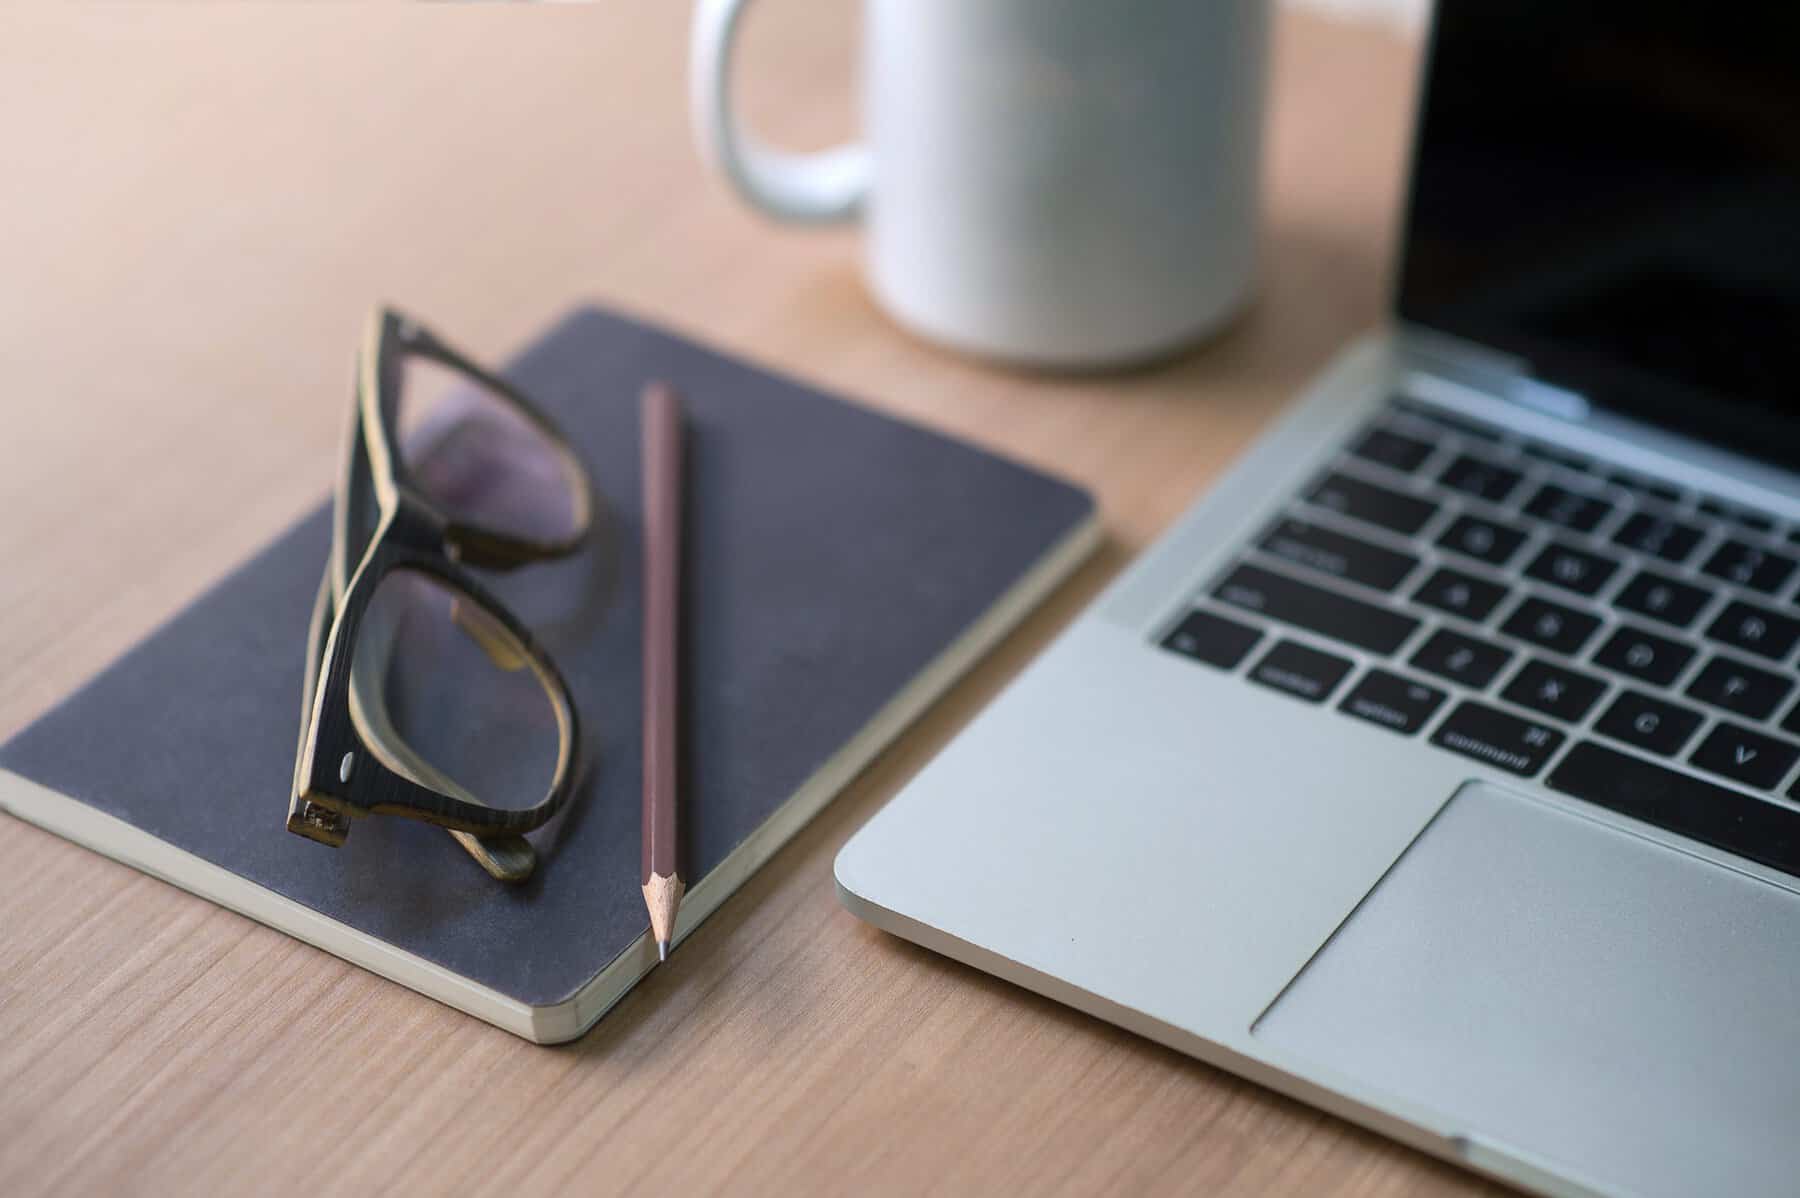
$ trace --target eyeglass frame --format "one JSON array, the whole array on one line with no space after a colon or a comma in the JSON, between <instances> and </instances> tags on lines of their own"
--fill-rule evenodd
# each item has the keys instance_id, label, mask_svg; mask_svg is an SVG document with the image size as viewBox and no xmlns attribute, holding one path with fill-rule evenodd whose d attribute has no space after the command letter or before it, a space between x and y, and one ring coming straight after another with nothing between
<instances>
[{"instance_id":1,"label":"eyeglass frame","mask_svg":"<svg viewBox=\"0 0 1800 1198\"><path fill-rule=\"evenodd\" d=\"M335 848L346 841L353 819L390 814L447 828L490 874L516 882L532 872L536 854L522 834L543 825L566 804L578 778L579 716L567 681L526 627L464 568L504 570L569 556L585 545L593 524L593 486L587 470L555 423L517 388L479 366L419 324L385 307L370 314L356 370L356 391L335 498L331 556L318 591L309 629L301 724L287 823L289 831ZM448 590L459 603L458 622L499 665L531 668L548 696L558 728L557 760L546 795L530 808L498 808L485 804L411 752L387 723L379 701L379 679L355 664L358 634L380 582L400 570L423 574ZM575 509L571 532L544 540L488 528L444 512L413 480L398 453L402 370L407 356L433 362L480 386L530 424L558 452ZM352 573L348 559L359 514L358 471L365 468L376 507L374 527Z\"/></svg>"}]
</instances>

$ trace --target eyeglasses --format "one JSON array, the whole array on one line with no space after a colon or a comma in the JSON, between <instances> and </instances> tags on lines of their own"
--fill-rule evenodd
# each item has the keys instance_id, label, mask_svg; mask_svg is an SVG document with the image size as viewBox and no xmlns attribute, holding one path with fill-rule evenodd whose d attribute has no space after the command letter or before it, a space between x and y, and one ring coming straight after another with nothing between
<instances>
[{"instance_id":1,"label":"eyeglasses","mask_svg":"<svg viewBox=\"0 0 1800 1198\"><path fill-rule=\"evenodd\" d=\"M557 427L513 386L480 368L425 329L392 311L372 315L358 359L355 398L335 500L332 547L309 629L301 722L287 828L330 847L344 844L354 818L393 814L444 826L492 876L514 882L530 876L537 854L522 834L544 824L567 802L576 780L577 714L568 684L520 621L469 575L467 567L501 571L568 556L583 545L593 520L590 477ZM487 802L415 744L445 743L442 735L416 736L391 701L393 688L470 691L467 671L451 671L444 662L472 648L505 675L530 671L530 705L555 728L546 794L529 807ZM402 442L404 392L423 365L458 384ZM477 745L491 729L463 730Z\"/></svg>"}]
</instances>

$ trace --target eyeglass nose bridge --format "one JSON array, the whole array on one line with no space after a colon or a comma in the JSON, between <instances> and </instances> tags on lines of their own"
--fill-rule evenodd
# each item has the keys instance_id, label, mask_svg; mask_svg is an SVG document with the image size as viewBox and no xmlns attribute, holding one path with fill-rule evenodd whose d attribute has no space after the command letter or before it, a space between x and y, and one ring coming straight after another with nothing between
<instances>
[{"instance_id":1,"label":"eyeglass nose bridge","mask_svg":"<svg viewBox=\"0 0 1800 1198\"><path fill-rule=\"evenodd\" d=\"M393 515L377 534L383 541L396 549L434 555L445 554L454 557L448 535L450 522L435 507L411 489L402 487L397 492Z\"/></svg>"}]
</instances>

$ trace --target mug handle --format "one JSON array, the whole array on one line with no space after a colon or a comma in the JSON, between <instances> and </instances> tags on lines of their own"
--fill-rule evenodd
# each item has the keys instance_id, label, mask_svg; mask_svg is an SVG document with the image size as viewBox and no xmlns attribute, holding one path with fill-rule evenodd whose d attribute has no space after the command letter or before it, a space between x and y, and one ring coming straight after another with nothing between
<instances>
[{"instance_id":1,"label":"mug handle","mask_svg":"<svg viewBox=\"0 0 1800 1198\"><path fill-rule=\"evenodd\" d=\"M700 0L696 7L690 47L690 101L695 137L702 156L723 174L750 205L780 220L815 223L849 220L859 213L867 192L871 172L868 148L857 142L814 153L794 154L767 148L738 126L729 97L738 24L747 0Z\"/></svg>"}]
</instances>

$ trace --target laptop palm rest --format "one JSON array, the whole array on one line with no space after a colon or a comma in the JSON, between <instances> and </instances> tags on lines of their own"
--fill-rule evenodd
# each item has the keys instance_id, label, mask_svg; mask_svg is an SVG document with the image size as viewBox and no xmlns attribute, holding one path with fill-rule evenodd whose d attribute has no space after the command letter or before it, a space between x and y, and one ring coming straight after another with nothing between
<instances>
[{"instance_id":1,"label":"laptop palm rest","mask_svg":"<svg viewBox=\"0 0 1800 1198\"><path fill-rule=\"evenodd\" d=\"M1791 1193L1800 1165L1800 895L1544 802L1475 782L1462 788L1252 1028L1257 1039L1343 1077L1350 1092L1416 1104L1443 1116L1473 1143L1635 1194Z\"/></svg>"}]
</instances>

